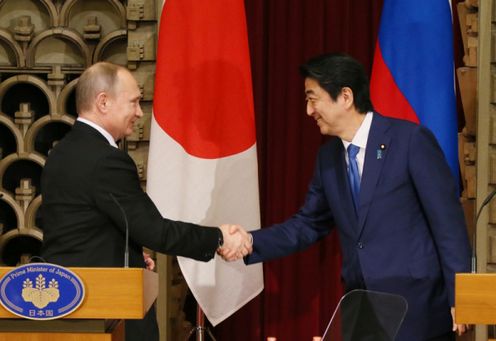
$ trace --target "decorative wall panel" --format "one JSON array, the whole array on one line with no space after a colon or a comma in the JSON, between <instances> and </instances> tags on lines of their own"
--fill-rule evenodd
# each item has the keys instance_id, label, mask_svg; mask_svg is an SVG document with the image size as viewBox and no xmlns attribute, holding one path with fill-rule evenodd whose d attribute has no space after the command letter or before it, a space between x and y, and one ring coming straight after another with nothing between
<instances>
[{"instance_id":1,"label":"decorative wall panel","mask_svg":"<svg viewBox=\"0 0 496 341\"><path fill-rule=\"evenodd\" d=\"M4 195L0 200L0 264L13 265L27 262L31 257L39 255L43 229L40 208L40 179L42 168L51 149L69 130L75 119L74 88L82 71L97 60L118 61L125 66L127 38L125 8L123 3L115 0L101 1L75 0L61 1L39 0L0 0L0 191ZM111 51L110 46L117 47Z\"/></svg>"}]
</instances>

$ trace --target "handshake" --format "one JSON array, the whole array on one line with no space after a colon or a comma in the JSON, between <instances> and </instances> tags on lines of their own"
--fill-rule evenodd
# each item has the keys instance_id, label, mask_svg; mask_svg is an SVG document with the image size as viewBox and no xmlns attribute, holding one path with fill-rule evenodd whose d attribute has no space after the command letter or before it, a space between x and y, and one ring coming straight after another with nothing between
<instances>
[{"instance_id":1,"label":"handshake","mask_svg":"<svg viewBox=\"0 0 496 341\"><path fill-rule=\"evenodd\" d=\"M223 245L216 251L224 260L229 261L235 261L240 259L252 252L253 240L251 234L246 232L240 225L233 225L225 224L220 226L223 236Z\"/></svg>"}]
</instances>

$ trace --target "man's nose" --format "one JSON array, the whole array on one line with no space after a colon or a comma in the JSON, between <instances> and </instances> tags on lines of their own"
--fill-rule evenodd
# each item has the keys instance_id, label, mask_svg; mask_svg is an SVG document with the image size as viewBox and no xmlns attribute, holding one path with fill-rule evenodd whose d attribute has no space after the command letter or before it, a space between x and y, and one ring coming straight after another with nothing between
<instances>
[{"instance_id":1,"label":"man's nose","mask_svg":"<svg viewBox=\"0 0 496 341\"><path fill-rule=\"evenodd\" d=\"M306 107L306 111L308 116L312 116L314 112L314 109L312 104L308 101L307 100Z\"/></svg>"},{"instance_id":2,"label":"man's nose","mask_svg":"<svg viewBox=\"0 0 496 341\"><path fill-rule=\"evenodd\" d=\"M144 115L142 110L141 105L138 104L138 109L136 115L136 116L140 118Z\"/></svg>"}]
</instances>

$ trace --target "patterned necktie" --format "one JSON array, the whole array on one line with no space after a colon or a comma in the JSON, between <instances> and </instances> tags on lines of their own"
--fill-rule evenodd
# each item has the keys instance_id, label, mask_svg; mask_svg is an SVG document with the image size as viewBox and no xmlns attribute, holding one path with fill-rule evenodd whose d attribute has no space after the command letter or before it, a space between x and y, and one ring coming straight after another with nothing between
<instances>
[{"instance_id":1,"label":"patterned necktie","mask_svg":"<svg viewBox=\"0 0 496 341\"><path fill-rule=\"evenodd\" d=\"M347 149L349 162L348 173L349 178L351 187L352 195L355 206L355 211L358 212L359 197L360 187L360 178L358 166L356 157L360 149L357 145L350 144Z\"/></svg>"}]
</instances>

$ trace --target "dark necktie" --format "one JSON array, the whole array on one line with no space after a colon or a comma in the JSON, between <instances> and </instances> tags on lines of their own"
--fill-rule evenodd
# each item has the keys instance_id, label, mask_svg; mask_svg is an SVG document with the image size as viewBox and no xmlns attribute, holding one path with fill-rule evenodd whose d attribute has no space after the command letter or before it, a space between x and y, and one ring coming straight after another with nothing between
<instances>
[{"instance_id":1,"label":"dark necktie","mask_svg":"<svg viewBox=\"0 0 496 341\"><path fill-rule=\"evenodd\" d=\"M360 186L360 178L358 166L356 157L360 149L357 145L350 144L347 149L349 162L348 173L349 178L351 187L352 195L355 206L356 213L358 211L359 198Z\"/></svg>"}]
</instances>

